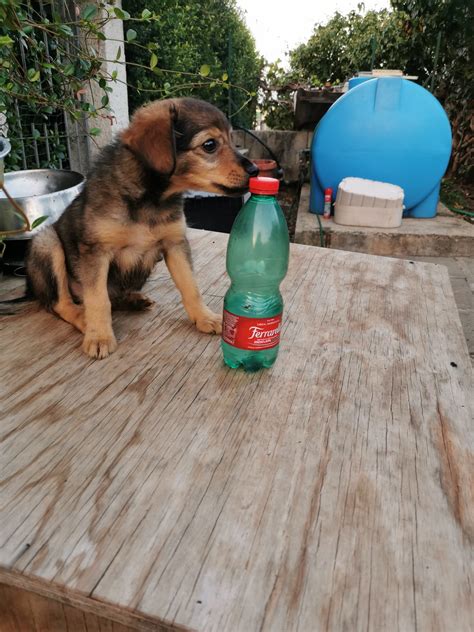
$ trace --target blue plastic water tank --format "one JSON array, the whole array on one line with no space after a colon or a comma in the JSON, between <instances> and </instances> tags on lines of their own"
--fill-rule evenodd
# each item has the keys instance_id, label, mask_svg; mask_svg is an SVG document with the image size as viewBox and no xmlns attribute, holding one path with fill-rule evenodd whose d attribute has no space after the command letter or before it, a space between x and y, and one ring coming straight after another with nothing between
<instances>
[{"instance_id":1,"label":"blue plastic water tank","mask_svg":"<svg viewBox=\"0 0 474 632\"><path fill-rule=\"evenodd\" d=\"M322 214L324 205L324 189L330 187L335 197L339 183L345 177L360 177L400 185L405 191L405 216L418 217L432 217L436 215L440 183L448 164L451 150L451 131L448 119L441 105L433 95L422 87L406 79L389 77L364 81L351 89L332 105L315 130L312 146L311 191L310 211Z\"/></svg>"},{"instance_id":2,"label":"blue plastic water tank","mask_svg":"<svg viewBox=\"0 0 474 632\"><path fill-rule=\"evenodd\" d=\"M350 78L348 82L348 86L349 90L357 86L358 85L374 78L372 75L365 75L361 76L357 76Z\"/></svg>"}]
</instances>

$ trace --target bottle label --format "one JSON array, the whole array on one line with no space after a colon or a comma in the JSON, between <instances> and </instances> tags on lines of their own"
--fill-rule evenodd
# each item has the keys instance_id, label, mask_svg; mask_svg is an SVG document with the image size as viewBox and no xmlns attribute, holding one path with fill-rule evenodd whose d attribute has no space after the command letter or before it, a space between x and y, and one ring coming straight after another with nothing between
<instances>
[{"instance_id":1,"label":"bottle label","mask_svg":"<svg viewBox=\"0 0 474 632\"><path fill-rule=\"evenodd\" d=\"M282 318L282 314L277 315L269 318L252 318L236 315L224 309L223 321L222 340L228 344L243 350L260 350L273 348L279 344Z\"/></svg>"}]
</instances>

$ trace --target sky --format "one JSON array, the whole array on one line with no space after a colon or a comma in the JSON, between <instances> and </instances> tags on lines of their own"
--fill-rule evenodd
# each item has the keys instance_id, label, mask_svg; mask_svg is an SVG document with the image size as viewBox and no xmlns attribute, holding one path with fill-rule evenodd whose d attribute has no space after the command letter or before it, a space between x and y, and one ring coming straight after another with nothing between
<instances>
[{"instance_id":1,"label":"sky","mask_svg":"<svg viewBox=\"0 0 474 632\"><path fill-rule=\"evenodd\" d=\"M244 12L247 24L255 39L258 50L268 61L272 62L279 58L284 62L286 52L307 41L312 33L314 25L318 22L324 22L334 14L337 10L343 14L355 9L361 0L274 0L270 2L254 0L237 0L237 4ZM364 0L365 10L388 8L390 5L389 0Z\"/></svg>"}]
</instances>

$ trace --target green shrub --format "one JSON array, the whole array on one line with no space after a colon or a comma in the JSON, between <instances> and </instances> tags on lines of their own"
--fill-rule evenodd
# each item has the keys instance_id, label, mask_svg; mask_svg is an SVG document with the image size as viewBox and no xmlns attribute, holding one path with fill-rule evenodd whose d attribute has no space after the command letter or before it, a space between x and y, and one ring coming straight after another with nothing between
<instances>
[{"instance_id":1,"label":"green shrub","mask_svg":"<svg viewBox=\"0 0 474 632\"><path fill-rule=\"evenodd\" d=\"M194 96L211 102L231 116L233 122L249 126L253 126L256 109L256 95L262 63L255 49L255 43L234 0L213 0L193 1L184 3L177 0L123 0L123 7L132 15L139 15L146 8L155 12L159 19L150 23L136 25L137 42L148 42L146 49L127 44L126 49L129 104L132 111L152 98L174 96ZM153 75L145 69L153 65Z\"/></svg>"}]
</instances>

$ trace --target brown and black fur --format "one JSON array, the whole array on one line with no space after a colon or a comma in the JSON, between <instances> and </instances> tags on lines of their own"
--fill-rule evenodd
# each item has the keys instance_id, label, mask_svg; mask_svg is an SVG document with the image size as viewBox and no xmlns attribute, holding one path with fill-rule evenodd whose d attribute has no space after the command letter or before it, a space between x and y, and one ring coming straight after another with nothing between
<instances>
[{"instance_id":1,"label":"brown and black fur","mask_svg":"<svg viewBox=\"0 0 474 632\"><path fill-rule=\"evenodd\" d=\"M157 261L163 255L174 282L181 293L184 307L199 331L219 334L222 320L205 305L193 276L189 246L185 234L182 192L192 189L228 194L240 194L247 189L249 177L257 174L257 168L235 150L231 143L229 123L221 112L207 103L192 99L170 99L149 104L136 112L129 127L121 133L117 140L103 149L80 195L74 200L55 224L43 230L33 239L27 261L28 288L43 306L74 326L84 334L83 349L90 357L104 358L117 348L112 326L111 309L146 309L153 303L139 292Z\"/></svg>"}]
</instances>

